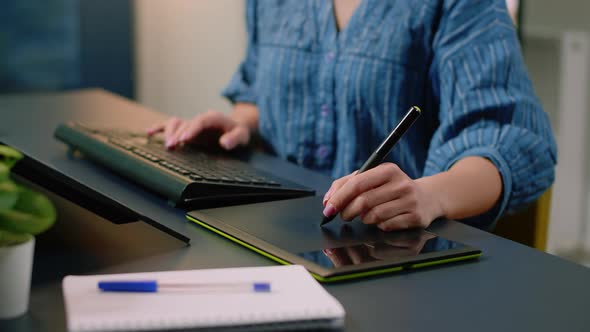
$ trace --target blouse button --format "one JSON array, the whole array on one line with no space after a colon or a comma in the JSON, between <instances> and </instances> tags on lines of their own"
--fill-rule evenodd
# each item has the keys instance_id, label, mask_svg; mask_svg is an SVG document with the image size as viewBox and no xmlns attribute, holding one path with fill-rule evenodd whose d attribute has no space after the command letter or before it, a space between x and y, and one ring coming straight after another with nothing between
<instances>
[{"instance_id":1,"label":"blouse button","mask_svg":"<svg viewBox=\"0 0 590 332\"><path fill-rule=\"evenodd\" d=\"M329 152L329 150L328 146L324 145L321 145L318 149L316 153L317 157L321 159L323 159L327 157Z\"/></svg>"},{"instance_id":2,"label":"blouse button","mask_svg":"<svg viewBox=\"0 0 590 332\"><path fill-rule=\"evenodd\" d=\"M323 117L327 116L330 110L331 109L327 106L329 105L323 104L321 107L321 114Z\"/></svg>"},{"instance_id":3,"label":"blouse button","mask_svg":"<svg viewBox=\"0 0 590 332\"><path fill-rule=\"evenodd\" d=\"M326 61L330 62L331 61L335 58L335 53L333 52L328 52L326 55Z\"/></svg>"}]
</instances>

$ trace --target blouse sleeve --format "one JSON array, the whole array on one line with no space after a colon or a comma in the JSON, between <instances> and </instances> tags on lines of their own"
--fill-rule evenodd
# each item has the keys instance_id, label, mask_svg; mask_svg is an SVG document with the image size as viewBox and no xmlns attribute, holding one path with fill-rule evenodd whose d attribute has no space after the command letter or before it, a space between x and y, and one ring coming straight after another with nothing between
<instances>
[{"instance_id":1,"label":"blouse sleeve","mask_svg":"<svg viewBox=\"0 0 590 332\"><path fill-rule=\"evenodd\" d=\"M514 27L508 14L504 0L480 1L446 0L443 5L439 25L433 41L433 60L429 74L432 84L433 93L439 105L439 125L430 144L424 175L431 175L447 170L457 161L468 156L479 156L489 159L499 170L504 185L500 201L493 209L484 215L465 221L476 226L485 227L492 225L505 212L519 209L539 197L553 182L557 151L549 120L535 95L524 65Z\"/></svg>"},{"instance_id":2,"label":"blouse sleeve","mask_svg":"<svg viewBox=\"0 0 590 332\"><path fill-rule=\"evenodd\" d=\"M248 43L245 57L232 77L229 83L223 90L221 94L233 103L240 102L256 103L256 93L254 89L254 85L257 62L257 49L256 26L256 0L248 0L246 3L246 21L247 37Z\"/></svg>"}]
</instances>

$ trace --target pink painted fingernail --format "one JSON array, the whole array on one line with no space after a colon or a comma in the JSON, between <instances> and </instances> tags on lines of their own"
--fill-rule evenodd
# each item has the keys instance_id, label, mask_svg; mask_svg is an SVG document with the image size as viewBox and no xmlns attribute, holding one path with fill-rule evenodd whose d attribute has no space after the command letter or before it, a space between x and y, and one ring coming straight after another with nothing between
<instances>
[{"instance_id":1,"label":"pink painted fingernail","mask_svg":"<svg viewBox=\"0 0 590 332\"><path fill-rule=\"evenodd\" d=\"M225 138L220 142L223 148L226 148L224 149L228 150L232 149L235 145L233 141L229 138Z\"/></svg>"},{"instance_id":2,"label":"pink painted fingernail","mask_svg":"<svg viewBox=\"0 0 590 332\"><path fill-rule=\"evenodd\" d=\"M171 150L172 149L173 149L176 144L176 141L175 140L171 140L166 143L166 148Z\"/></svg>"},{"instance_id":3,"label":"pink painted fingernail","mask_svg":"<svg viewBox=\"0 0 590 332\"><path fill-rule=\"evenodd\" d=\"M329 218L335 215L337 211L336 210L334 206L330 203L328 203L325 207L323 211L323 215L328 218Z\"/></svg>"},{"instance_id":4,"label":"pink painted fingernail","mask_svg":"<svg viewBox=\"0 0 590 332\"><path fill-rule=\"evenodd\" d=\"M323 200L323 206L326 206L326 204L330 197L331 196L332 188L330 188L325 194Z\"/></svg>"},{"instance_id":5,"label":"pink painted fingernail","mask_svg":"<svg viewBox=\"0 0 590 332\"><path fill-rule=\"evenodd\" d=\"M187 140L188 136L188 134L187 133L183 133L180 137L179 140L183 142Z\"/></svg>"}]
</instances>

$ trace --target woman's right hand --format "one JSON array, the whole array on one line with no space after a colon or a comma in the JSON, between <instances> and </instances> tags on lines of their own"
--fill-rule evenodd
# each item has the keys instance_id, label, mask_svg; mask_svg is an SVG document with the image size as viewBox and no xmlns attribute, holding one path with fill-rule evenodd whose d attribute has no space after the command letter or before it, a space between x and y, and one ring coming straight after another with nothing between
<instances>
[{"instance_id":1,"label":"woman's right hand","mask_svg":"<svg viewBox=\"0 0 590 332\"><path fill-rule=\"evenodd\" d=\"M147 130L148 136L163 132L165 140L164 143L167 149L174 149L182 144L194 142L198 143L205 132L216 131L220 132L218 142L221 147L227 150L231 150L240 145L246 145L249 143L251 134L250 129L247 124L238 121L226 114L216 111L208 111L208 112L200 114L189 120L183 120L176 117L171 118L164 123L151 128Z\"/></svg>"}]
</instances>

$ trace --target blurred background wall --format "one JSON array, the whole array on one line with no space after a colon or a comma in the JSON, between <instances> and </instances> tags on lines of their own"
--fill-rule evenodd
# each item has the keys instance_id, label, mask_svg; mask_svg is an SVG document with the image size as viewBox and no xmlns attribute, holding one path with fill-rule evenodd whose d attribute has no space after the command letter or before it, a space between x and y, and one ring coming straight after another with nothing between
<instances>
[{"instance_id":1,"label":"blurred background wall","mask_svg":"<svg viewBox=\"0 0 590 332\"><path fill-rule=\"evenodd\" d=\"M127 0L2 0L0 10L0 93L34 91L48 91L99 86L130 98L134 97L134 59L133 44L134 18L133 1Z\"/></svg>"},{"instance_id":2,"label":"blurred background wall","mask_svg":"<svg viewBox=\"0 0 590 332\"><path fill-rule=\"evenodd\" d=\"M135 4L136 26L136 74L137 82L136 89L138 99L145 104L166 113L189 117L209 109L225 111L230 110L230 105L220 97L220 92L237 67L244 53L246 43L244 2L233 0L170 0L162 1L136 0Z\"/></svg>"},{"instance_id":3,"label":"blurred background wall","mask_svg":"<svg viewBox=\"0 0 590 332\"><path fill-rule=\"evenodd\" d=\"M582 0L553 1L549 0L529 0L524 2L522 17L522 30L523 52L537 93L550 117L558 145L558 161L551 208L547 251L590 266L590 229L590 183L588 178L590 166L590 137L586 133L590 127L590 104L588 98L590 90L590 21L586 18L590 10L590 2Z\"/></svg>"},{"instance_id":4,"label":"blurred background wall","mask_svg":"<svg viewBox=\"0 0 590 332\"><path fill-rule=\"evenodd\" d=\"M35 3L28 1L8 1L2 4L0 12L0 91L8 92L24 90L41 90L67 88L80 86L82 80L79 68L80 60L79 54L80 44L80 36L79 22L80 4L76 2L67 0L50 0L46 2Z\"/></svg>"}]
</instances>

